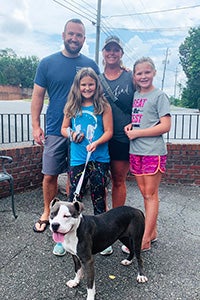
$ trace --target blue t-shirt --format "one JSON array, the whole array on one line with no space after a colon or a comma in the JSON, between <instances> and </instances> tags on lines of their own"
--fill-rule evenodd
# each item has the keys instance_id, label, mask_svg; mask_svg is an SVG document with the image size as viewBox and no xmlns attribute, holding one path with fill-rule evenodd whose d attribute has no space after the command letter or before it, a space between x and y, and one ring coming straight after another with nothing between
<instances>
[{"instance_id":1,"label":"blue t-shirt","mask_svg":"<svg viewBox=\"0 0 200 300\"><path fill-rule=\"evenodd\" d=\"M37 69L37 70L34 82L38 85L46 89L49 97L49 104L47 109L46 118L46 135L54 135L61 136L61 127L63 119L63 110L66 103L69 92L75 76L78 71L83 67L89 67L93 68L96 73L99 74L99 69L96 63L91 59L81 54L78 57L72 58L67 57L62 54L62 52L58 52L47 57L42 59Z\"/></svg>"},{"instance_id":2,"label":"blue t-shirt","mask_svg":"<svg viewBox=\"0 0 200 300\"><path fill-rule=\"evenodd\" d=\"M96 115L93 113L94 109L93 105L86 107L82 107L82 114L77 115L76 117L71 119L71 127L74 131L79 132L84 132L84 138L81 143L77 143L71 142L70 155L70 165L75 166L85 164L87 155L87 150L86 148L88 144L100 138L104 132L103 121L103 115ZM110 160L108 148L108 142L100 144L96 149L90 156L90 161L104 162L108 163Z\"/></svg>"}]
</instances>

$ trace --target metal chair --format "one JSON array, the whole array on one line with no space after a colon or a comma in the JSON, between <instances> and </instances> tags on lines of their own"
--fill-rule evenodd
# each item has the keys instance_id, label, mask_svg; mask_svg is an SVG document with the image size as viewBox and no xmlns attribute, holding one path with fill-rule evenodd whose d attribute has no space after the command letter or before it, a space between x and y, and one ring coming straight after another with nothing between
<instances>
[{"instance_id":1,"label":"metal chair","mask_svg":"<svg viewBox=\"0 0 200 300\"><path fill-rule=\"evenodd\" d=\"M2 161L2 169L0 173L0 182L7 181L9 182L10 186L11 199L12 209L13 214L16 219L17 217L15 210L14 195L14 181L13 176L6 171L5 163L8 162L8 163L12 163L13 160L12 157L8 156L0 156L0 160Z\"/></svg>"}]
</instances>

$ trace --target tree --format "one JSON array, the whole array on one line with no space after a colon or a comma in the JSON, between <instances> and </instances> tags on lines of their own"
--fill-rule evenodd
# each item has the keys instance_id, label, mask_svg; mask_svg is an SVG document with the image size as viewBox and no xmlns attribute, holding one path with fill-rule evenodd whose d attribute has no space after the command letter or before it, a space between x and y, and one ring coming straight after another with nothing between
<instances>
[{"instance_id":1,"label":"tree","mask_svg":"<svg viewBox=\"0 0 200 300\"><path fill-rule=\"evenodd\" d=\"M187 78L186 86L183 90L182 95L182 102L186 107L193 108L198 108L200 111L200 87L199 89L200 81L200 27L195 28L191 28L189 31L189 36L185 38L184 42L180 45L179 49L180 61L184 72Z\"/></svg>"},{"instance_id":2,"label":"tree","mask_svg":"<svg viewBox=\"0 0 200 300\"><path fill-rule=\"evenodd\" d=\"M39 62L39 60L36 56L22 57L18 57L12 49L8 48L0 50L0 84L3 85L10 85L19 86L26 88L32 88L33 86L33 82L37 66Z\"/></svg>"},{"instance_id":3,"label":"tree","mask_svg":"<svg viewBox=\"0 0 200 300\"><path fill-rule=\"evenodd\" d=\"M18 72L21 72L20 77L20 83L22 87L33 87L33 82L37 66L39 62L39 59L35 56L29 56L27 57L22 57L17 60L16 65L16 70L17 68Z\"/></svg>"}]
</instances>

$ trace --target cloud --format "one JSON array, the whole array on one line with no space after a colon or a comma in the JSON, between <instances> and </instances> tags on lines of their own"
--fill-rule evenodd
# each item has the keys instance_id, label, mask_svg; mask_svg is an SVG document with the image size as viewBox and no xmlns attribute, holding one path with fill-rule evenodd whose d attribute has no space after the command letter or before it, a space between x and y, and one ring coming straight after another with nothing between
<instances>
[{"instance_id":1,"label":"cloud","mask_svg":"<svg viewBox=\"0 0 200 300\"><path fill-rule=\"evenodd\" d=\"M16 5L13 7L10 3L6 3L3 5L5 5L2 11L0 19L1 29L1 34L5 35L5 34L13 36L14 35L20 35L26 33L29 29L30 31L30 23L28 17L28 6L26 2L27 1L14 1Z\"/></svg>"},{"instance_id":2,"label":"cloud","mask_svg":"<svg viewBox=\"0 0 200 300\"><path fill-rule=\"evenodd\" d=\"M166 54L166 50L169 49L169 53L165 79L165 90L173 96L174 90L175 73L178 69L177 78L178 82L184 82L184 75L179 63L178 48L188 34L189 27L199 26L199 16L200 12L199 1L195 0L169 0L164 2L159 0L152 1L146 0L137 1L127 0L115 0L114 5L108 0L103 0L101 7L101 30L99 55L100 67L102 62L101 48L107 35L114 34L119 36L123 43L125 52L123 59L124 63L131 68L135 60L142 56L151 56L155 61L157 69L157 75L155 79L155 84L161 87L163 75L163 63ZM14 50L18 56L28 56L35 55L41 58L62 49L63 44L61 35L66 21L71 18L78 18L82 19L86 27L86 40L82 52L94 59L95 55L96 27L97 1L87 0L88 1L74 0L73 2L62 0L55 1L45 0L15 0L11 1L1 1L0 8L0 30L1 49L10 48ZM190 9L179 9L191 6ZM59 6L58 2L64 4ZM76 5L77 9L71 6ZM191 7L196 5L196 8Z\"/></svg>"}]
</instances>

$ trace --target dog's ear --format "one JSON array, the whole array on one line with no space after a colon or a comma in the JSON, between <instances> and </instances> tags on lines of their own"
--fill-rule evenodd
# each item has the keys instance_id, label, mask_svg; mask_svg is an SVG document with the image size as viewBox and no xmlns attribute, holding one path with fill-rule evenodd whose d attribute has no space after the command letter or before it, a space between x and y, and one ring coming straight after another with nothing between
<instances>
[{"instance_id":1,"label":"dog's ear","mask_svg":"<svg viewBox=\"0 0 200 300\"><path fill-rule=\"evenodd\" d=\"M60 201L60 199L59 199L55 197L55 199L54 197L50 204L50 208L54 206L55 204L56 203Z\"/></svg>"},{"instance_id":2,"label":"dog's ear","mask_svg":"<svg viewBox=\"0 0 200 300\"><path fill-rule=\"evenodd\" d=\"M78 213L80 213L84 210L84 206L83 203L79 202L80 201L77 201L73 202L74 206Z\"/></svg>"}]
</instances>

